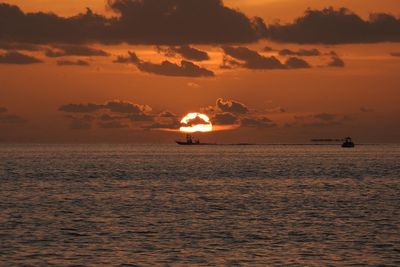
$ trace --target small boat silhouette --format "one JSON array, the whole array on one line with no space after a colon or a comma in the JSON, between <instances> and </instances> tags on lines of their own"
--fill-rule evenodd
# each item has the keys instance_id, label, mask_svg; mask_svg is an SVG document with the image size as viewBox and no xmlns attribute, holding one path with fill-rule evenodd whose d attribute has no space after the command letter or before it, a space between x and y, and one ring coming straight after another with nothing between
<instances>
[{"instance_id":1,"label":"small boat silhouette","mask_svg":"<svg viewBox=\"0 0 400 267\"><path fill-rule=\"evenodd\" d=\"M352 141L351 137L346 137L343 144L342 145L343 148L354 148L355 146L354 142Z\"/></svg>"},{"instance_id":2,"label":"small boat silhouette","mask_svg":"<svg viewBox=\"0 0 400 267\"><path fill-rule=\"evenodd\" d=\"M187 141L177 141L175 142L179 145L217 145L214 143L201 143L199 139L194 139L192 135L188 134L187 133L186 140Z\"/></svg>"}]
</instances>

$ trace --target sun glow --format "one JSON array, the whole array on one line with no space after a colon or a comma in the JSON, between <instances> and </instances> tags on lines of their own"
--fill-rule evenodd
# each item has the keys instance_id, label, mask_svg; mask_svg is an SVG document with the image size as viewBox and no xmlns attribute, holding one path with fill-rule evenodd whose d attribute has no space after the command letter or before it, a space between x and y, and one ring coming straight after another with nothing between
<instances>
[{"instance_id":1,"label":"sun glow","mask_svg":"<svg viewBox=\"0 0 400 267\"><path fill-rule=\"evenodd\" d=\"M187 133L204 132L209 132L213 131L213 127L211 122L208 116L204 114L198 113L189 113L181 120L181 124L180 131L183 132Z\"/></svg>"}]
</instances>

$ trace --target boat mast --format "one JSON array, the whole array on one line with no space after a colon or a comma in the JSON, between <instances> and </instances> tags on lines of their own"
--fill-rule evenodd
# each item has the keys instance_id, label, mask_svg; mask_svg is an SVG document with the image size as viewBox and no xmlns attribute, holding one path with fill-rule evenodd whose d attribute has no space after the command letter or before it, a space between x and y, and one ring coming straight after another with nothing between
<instances>
[{"instance_id":1,"label":"boat mast","mask_svg":"<svg viewBox=\"0 0 400 267\"><path fill-rule=\"evenodd\" d=\"M189 142L190 144L193 143L193 139L191 134L187 134L186 139L188 144Z\"/></svg>"}]
</instances>

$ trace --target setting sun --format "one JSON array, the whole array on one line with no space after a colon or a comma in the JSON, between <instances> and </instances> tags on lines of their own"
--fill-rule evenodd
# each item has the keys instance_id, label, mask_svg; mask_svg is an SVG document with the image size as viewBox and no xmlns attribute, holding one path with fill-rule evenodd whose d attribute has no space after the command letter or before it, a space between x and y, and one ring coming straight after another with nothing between
<instances>
[{"instance_id":1,"label":"setting sun","mask_svg":"<svg viewBox=\"0 0 400 267\"><path fill-rule=\"evenodd\" d=\"M187 133L204 132L211 132L213 129L212 123L207 115L199 113L189 113L181 120L181 124L180 131Z\"/></svg>"}]
</instances>

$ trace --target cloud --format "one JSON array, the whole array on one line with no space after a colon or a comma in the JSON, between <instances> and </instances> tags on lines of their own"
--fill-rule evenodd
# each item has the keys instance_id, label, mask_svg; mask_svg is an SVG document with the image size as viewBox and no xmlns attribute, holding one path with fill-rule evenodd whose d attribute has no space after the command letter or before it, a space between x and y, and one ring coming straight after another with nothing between
<instances>
[{"instance_id":1,"label":"cloud","mask_svg":"<svg viewBox=\"0 0 400 267\"><path fill-rule=\"evenodd\" d=\"M241 125L242 127L255 128L269 128L277 126L274 122L269 119L265 117L260 117L262 118L245 118L241 119Z\"/></svg>"},{"instance_id":2,"label":"cloud","mask_svg":"<svg viewBox=\"0 0 400 267\"><path fill-rule=\"evenodd\" d=\"M302 59L295 57L291 57L285 62L285 66L286 66L290 69L298 69L307 68L311 68L311 65L310 67L309 63Z\"/></svg>"},{"instance_id":3,"label":"cloud","mask_svg":"<svg viewBox=\"0 0 400 267\"><path fill-rule=\"evenodd\" d=\"M257 41L265 30L265 25L259 17L251 20L242 13L224 6L222 1L218 0L165 0L161 2L158 0L145 0L141 1L127 0L113 0L109 5L113 11L117 12L120 16L118 20L115 24L116 35L130 43L165 44L214 43L243 43Z\"/></svg>"},{"instance_id":4,"label":"cloud","mask_svg":"<svg viewBox=\"0 0 400 267\"><path fill-rule=\"evenodd\" d=\"M166 76L183 77L213 77L215 73L205 68L203 68L193 63L188 61L182 60L180 65L171 62L166 60L159 64L144 61L140 60L134 52L127 52L129 53L128 57L119 56L114 62L117 63L130 63L135 64L140 71L148 73Z\"/></svg>"},{"instance_id":5,"label":"cloud","mask_svg":"<svg viewBox=\"0 0 400 267\"><path fill-rule=\"evenodd\" d=\"M275 56L266 57L246 47L238 47L224 46L223 49L225 54L236 60L231 60L224 57L222 68L230 68L238 66L241 67L258 70L265 69L291 69L310 68L309 63L302 59L295 57L289 58L283 65ZM237 60L241 62L235 61Z\"/></svg>"},{"instance_id":6,"label":"cloud","mask_svg":"<svg viewBox=\"0 0 400 267\"><path fill-rule=\"evenodd\" d=\"M8 109L4 107L0 107L0 113L5 113L9 110Z\"/></svg>"},{"instance_id":7,"label":"cloud","mask_svg":"<svg viewBox=\"0 0 400 267\"><path fill-rule=\"evenodd\" d=\"M151 107L147 105L143 105L131 103L126 101L115 100L113 101L109 101L104 104L97 104L93 103L83 104L72 104L62 105L59 109L59 111L70 113L91 113L96 112L102 110L108 110L115 113L130 114L142 114L151 111Z\"/></svg>"},{"instance_id":8,"label":"cloud","mask_svg":"<svg viewBox=\"0 0 400 267\"><path fill-rule=\"evenodd\" d=\"M228 100L226 101L221 98L218 98L216 102L216 107L223 112L226 112L236 114L244 114L249 112L249 110L245 104L232 100Z\"/></svg>"},{"instance_id":9,"label":"cloud","mask_svg":"<svg viewBox=\"0 0 400 267\"><path fill-rule=\"evenodd\" d=\"M285 67L278 59L273 56L269 57L262 56L258 52L251 50L246 47L237 47L225 46L221 48L224 50L225 54L235 59L244 62L242 63L233 61L227 62L233 65L238 65L250 69L284 69Z\"/></svg>"},{"instance_id":10,"label":"cloud","mask_svg":"<svg viewBox=\"0 0 400 267\"><path fill-rule=\"evenodd\" d=\"M284 108L280 107L274 107L272 108L267 109L264 111L271 114L284 113L287 111Z\"/></svg>"},{"instance_id":11,"label":"cloud","mask_svg":"<svg viewBox=\"0 0 400 267\"><path fill-rule=\"evenodd\" d=\"M237 124L239 120L237 116L233 114L228 112L223 112L225 113L219 113L215 114L213 118L211 120L213 124L218 125L230 125Z\"/></svg>"},{"instance_id":12,"label":"cloud","mask_svg":"<svg viewBox=\"0 0 400 267\"><path fill-rule=\"evenodd\" d=\"M179 121L175 118L170 118L169 121L165 121L161 122L158 121L153 123L149 125L144 126L143 128L148 130L153 129L158 129L162 130L164 129L175 130L179 129L181 125Z\"/></svg>"},{"instance_id":13,"label":"cloud","mask_svg":"<svg viewBox=\"0 0 400 267\"><path fill-rule=\"evenodd\" d=\"M269 25L266 37L274 41L305 44L332 44L355 43L397 42L400 42L400 20L392 15L383 13L371 14L368 20L364 20L354 13L345 8L335 9L331 7L320 10L307 9L303 17L298 18L292 23L284 25L277 24L273 25Z\"/></svg>"},{"instance_id":14,"label":"cloud","mask_svg":"<svg viewBox=\"0 0 400 267\"><path fill-rule=\"evenodd\" d=\"M321 10L308 9L303 16L288 24L272 24L267 27L260 17L250 18L239 11L225 6L221 0L158 0L108 0L107 8L114 12L114 16L108 17L97 14L88 8L86 12L69 17L62 17L52 13L37 12L31 13L25 13L17 6L4 3L0 3L0 25L4 25L0 30L0 42L7 43L42 44L87 44L91 43L114 44L128 43L133 44L168 45L203 44L214 44L253 43L265 37L277 42L327 44L393 42L400 42L400 20L392 15L383 13L371 14L367 21L345 8L336 9L328 8Z\"/></svg>"},{"instance_id":15,"label":"cloud","mask_svg":"<svg viewBox=\"0 0 400 267\"><path fill-rule=\"evenodd\" d=\"M0 54L0 64L16 64L20 65L29 64L42 63L42 61L41 60L31 56L23 54L19 52L14 51L10 51L3 54Z\"/></svg>"},{"instance_id":16,"label":"cloud","mask_svg":"<svg viewBox=\"0 0 400 267\"><path fill-rule=\"evenodd\" d=\"M59 111L61 111L69 113L90 113L98 111L104 108L104 105L101 105L89 103L90 104L70 104L64 105L59 108Z\"/></svg>"},{"instance_id":17,"label":"cloud","mask_svg":"<svg viewBox=\"0 0 400 267\"><path fill-rule=\"evenodd\" d=\"M118 56L116 60L112 61L115 63L124 64L132 63L130 64L138 64L140 63L140 59L137 57L136 53L129 51L128 52L128 56Z\"/></svg>"},{"instance_id":18,"label":"cloud","mask_svg":"<svg viewBox=\"0 0 400 267\"><path fill-rule=\"evenodd\" d=\"M124 101L108 101L104 106L105 109L109 109L111 112L120 113L139 114L140 114L147 111L151 111L150 107L146 105L135 104L130 102Z\"/></svg>"},{"instance_id":19,"label":"cloud","mask_svg":"<svg viewBox=\"0 0 400 267\"><path fill-rule=\"evenodd\" d=\"M149 62L144 62L137 65L137 66L141 71L149 73L167 76L195 77L213 77L214 73L207 69L198 66L188 61L182 60L180 65L166 61L164 61L160 64L156 64Z\"/></svg>"},{"instance_id":20,"label":"cloud","mask_svg":"<svg viewBox=\"0 0 400 267\"><path fill-rule=\"evenodd\" d=\"M0 118L0 124L23 124L27 122L25 119L19 116L10 114L8 116L8 114L6 115L1 115Z\"/></svg>"},{"instance_id":21,"label":"cloud","mask_svg":"<svg viewBox=\"0 0 400 267\"><path fill-rule=\"evenodd\" d=\"M153 122L155 115L149 113L152 111L151 106L136 104L131 102L118 100L112 100L114 101L109 101L103 104L90 103L86 104L72 104L62 105L58 110L63 112L70 113L86 114L82 118L78 118L74 115L68 115L67 118L72 119L70 125L72 129L87 129L92 128L92 121L98 121L97 125L101 128L109 129L126 128L130 126L125 122ZM87 115L91 113L96 113L96 116ZM98 116L96 112L100 113Z\"/></svg>"},{"instance_id":22,"label":"cloud","mask_svg":"<svg viewBox=\"0 0 400 267\"><path fill-rule=\"evenodd\" d=\"M108 114L105 114L101 115L98 119L101 121L111 121L120 119L122 117L111 116Z\"/></svg>"},{"instance_id":23,"label":"cloud","mask_svg":"<svg viewBox=\"0 0 400 267\"><path fill-rule=\"evenodd\" d=\"M396 57L400 57L400 52L394 52L390 53L391 56Z\"/></svg>"},{"instance_id":24,"label":"cloud","mask_svg":"<svg viewBox=\"0 0 400 267\"><path fill-rule=\"evenodd\" d=\"M177 54L188 60L197 61L203 61L208 60L210 59L208 53L197 49L192 47L188 45L182 45L184 46L179 46L177 47L173 46L166 49L159 47L158 48L159 51L164 53L167 56L173 57Z\"/></svg>"},{"instance_id":25,"label":"cloud","mask_svg":"<svg viewBox=\"0 0 400 267\"><path fill-rule=\"evenodd\" d=\"M87 61L81 60L74 61L66 60L59 60L58 62L57 60L57 65L62 66L88 66L90 65Z\"/></svg>"},{"instance_id":26,"label":"cloud","mask_svg":"<svg viewBox=\"0 0 400 267\"><path fill-rule=\"evenodd\" d=\"M331 60L328 64L328 67L336 67L341 68L345 67L345 63L342 59L337 56L333 56L332 58L331 56Z\"/></svg>"},{"instance_id":27,"label":"cloud","mask_svg":"<svg viewBox=\"0 0 400 267\"><path fill-rule=\"evenodd\" d=\"M204 125L208 125L209 123L200 117L198 116L194 117L193 119L189 119L187 123L181 123L181 126L184 127L191 127L197 125L203 124Z\"/></svg>"},{"instance_id":28,"label":"cloud","mask_svg":"<svg viewBox=\"0 0 400 267\"><path fill-rule=\"evenodd\" d=\"M136 113L130 114L127 118L132 121L139 122L147 122L152 121L154 120L154 116L150 114L146 114L142 112L143 113Z\"/></svg>"},{"instance_id":29,"label":"cloud","mask_svg":"<svg viewBox=\"0 0 400 267\"><path fill-rule=\"evenodd\" d=\"M271 52L275 50L271 47L269 46L268 46L265 47L261 50L265 52Z\"/></svg>"},{"instance_id":30,"label":"cloud","mask_svg":"<svg viewBox=\"0 0 400 267\"><path fill-rule=\"evenodd\" d=\"M4 3L0 4L0 25L4 25L0 30L0 40L10 42L18 42L39 44L60 43L76 44L97 42L107 44L125 43L136 44L163 44L170 45L200 43L208 44L235 43L247 43L256 41L265 34L266 26L260 17L251 19L239 11L224 6L222 1L218 0L122 0L108 0L108 6L117 16L107 18L105 16L93 13L90 9L83 13L70 17L61 17L55 14L42 12L30 13L24 13L19 7Z\"/></svg>"},{"instance_id":31,"label":"cloud","mask_svg":"<svg viewBox=\"0 0 400 267\"><path fill-rule=\"evenodd\" d=\"M321 52L317 49L308 49L310 50L305 49L301 49L297 51L293 51L288 49L284 49L280 51L279 50L279 55L284 56L320 56L321 54Z\"/></svg>"},{"instance_id":32,"label":"cloud","mask_svg":"<svg viewBox=\"0 0 400 267\"><path fill-rule=\"evenodd\" d=\"M42 47L38 45L32 44L19 43L15 43L9 42L11 43L5 42L0 42L0 49L6 50L10 50L14 51L14 50L33 51L38 51L42 49Z\"/></svg>"},{"instance_id":33,"label":"cloud","mask_svg":"<svg viewBox=\"0 0 400 267\"><path fill-rule=\"evenodd\" d=\"M106 56L110 55L106 52L102 50L93 48L87 46L75 45L57 45L53 47L57 49L55 50L47 50L45 54L46 54L47 57L54 57L75 56L85 56L89 57L96 56Z\"/></svg>"},{"instance_id":34,"label":"cloud","mask_svg":"<svg viewBox=\"0 0 400 267\"><path fill-rule=\"evenodd\" d=\"M158 115L160 116L158 117L165 118L176 118L176 115L173 113L169 111L164 111Z\"/></svg>"}]
</instances>

